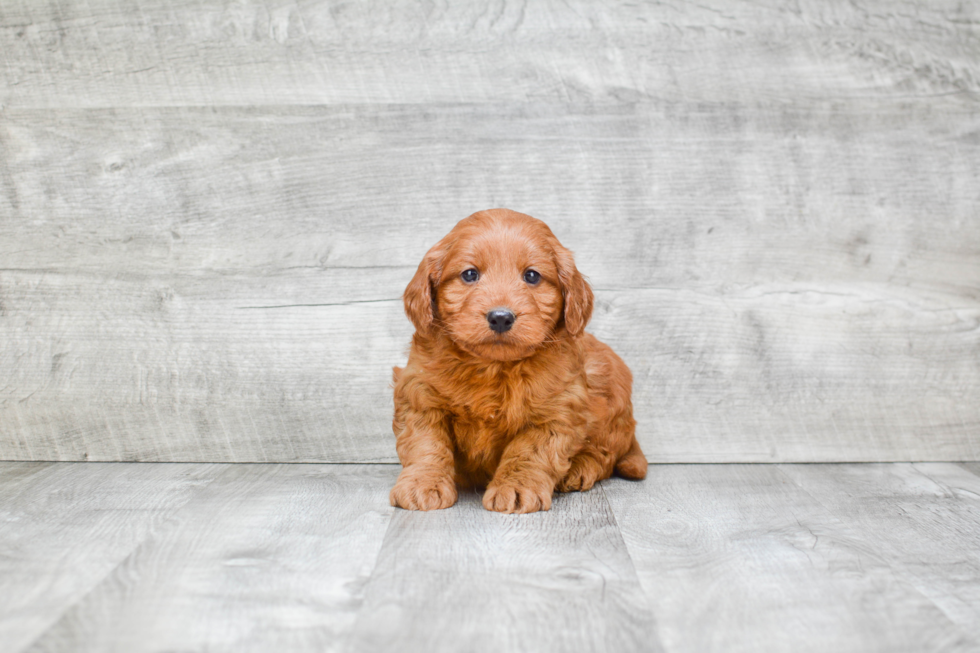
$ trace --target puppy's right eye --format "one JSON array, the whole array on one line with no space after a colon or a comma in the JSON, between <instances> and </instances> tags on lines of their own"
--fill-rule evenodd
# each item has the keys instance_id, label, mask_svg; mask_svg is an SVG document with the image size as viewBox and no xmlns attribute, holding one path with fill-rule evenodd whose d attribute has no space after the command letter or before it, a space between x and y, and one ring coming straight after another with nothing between
<instances>
[{"instance_id":1,"label":"puppy's right eye","mask_svg":"<svg viewBox=\"0 0 980 653\"><path fill-rule=\"evenodd\" d=\"M462 272L460 276L462 280L466 283L473 283L477 281L479 277L479 273L475 268L471 268Z\"/></svg>"}]
</instances>

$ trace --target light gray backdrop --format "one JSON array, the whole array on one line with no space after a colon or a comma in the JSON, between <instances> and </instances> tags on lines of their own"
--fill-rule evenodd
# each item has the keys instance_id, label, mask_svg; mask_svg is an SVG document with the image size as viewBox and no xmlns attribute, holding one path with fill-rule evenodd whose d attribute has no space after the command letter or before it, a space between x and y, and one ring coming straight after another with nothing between
<instances>
[{"instance_id":1,"label":"light gray backdrop","mask_svg":"<svg viewBox=\"0 0 980 653\"><path fill-rule=\"evenodd\" d=\"M423 253L459 219L478 209L503 206L541 217L576 255L598 295L591 331L611 344L634 370L639 439L651 461L980 460L980 4L964 2L596 2L229 2L176 0L53 2L6 0L0 6L0 460L394 461L389 368L402 362L411 332L399 298Z\"/></svg>"}]
</instances>

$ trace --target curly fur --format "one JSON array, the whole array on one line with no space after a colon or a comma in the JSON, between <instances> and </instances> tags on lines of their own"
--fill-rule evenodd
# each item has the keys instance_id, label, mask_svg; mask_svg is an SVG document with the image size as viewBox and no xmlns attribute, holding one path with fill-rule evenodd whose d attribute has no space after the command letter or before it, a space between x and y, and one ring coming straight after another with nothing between
<instances>
[{"instance_id":1,"label":"curly fur","mask_svg":"<svg viewBox=\"0 0 980 653\"><path fill-rule=\"evenodd\" d=\"M593 292L571 256L543 222L507 209L480 211L463 220L426 254L404 294L405 311L416 327L406 367L394 369L394 432L403 469L390 495L392 506L421 510L448 508L457 500L457 486L486 488L482 503L488 510L523 513L550 509L553 491L585 491L614 472L629 479L644 479L648 465L634 436L630 371L612 349L583 331L592 314ZM494 307L507 307L517 316L512 328L503 334L490 330L486 315ZM474 284L461 280L462 271L478 269L480 277ZM540 272L541 281L531 285L523 279L528 268Z\"/></svg>"}]
</instances>

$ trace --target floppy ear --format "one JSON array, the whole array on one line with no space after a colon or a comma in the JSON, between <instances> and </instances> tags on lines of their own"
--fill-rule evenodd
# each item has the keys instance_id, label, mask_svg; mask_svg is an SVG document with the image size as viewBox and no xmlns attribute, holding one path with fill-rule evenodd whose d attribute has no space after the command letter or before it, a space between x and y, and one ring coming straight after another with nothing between
<instances>
[{"instance_id":1,"label":"floppy ear","mask_svg":"<svg viewBox=\"0 0 980 653\"><path fill-rule=\"evenodd\" d=\"M405 312L420 334L427 334L436 316L436 286L442 271L442 262L446 252L445 238L429 250L424 257L412 279L404 291L403 297Z\"/></svg>"},{"instance_id":2,"label":"floppy ear","mask_svg":"<svg viewBox=\"0 0 980 653\"><path fill-rule=\"evenodd\" d=\"M571 252L557 243L555 248L559 279L562 289L564 304L564 318L566 330L573 336L580 334L584 329L591 317L594 303L594 293L585 278L577 269Z\"/></svg>"}]
</instances>

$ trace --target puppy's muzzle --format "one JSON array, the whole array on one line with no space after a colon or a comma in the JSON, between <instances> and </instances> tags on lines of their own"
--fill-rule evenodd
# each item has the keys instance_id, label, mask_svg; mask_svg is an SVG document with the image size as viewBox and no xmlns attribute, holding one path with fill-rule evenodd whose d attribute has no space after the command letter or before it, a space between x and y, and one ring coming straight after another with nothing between
<instances>
[{"instance_id":1,"label":"puppy's muzzle","mask_svg":"<svg viewBox=\"0 0 980 653\"><path fill-rule=\"evenodd\" d=\"M494 308L489 311L486 316L490 329L499 334L509 331L512 327L516 319L515 315L510 309L504 308Z\"/></svg>"}]
</instances>

